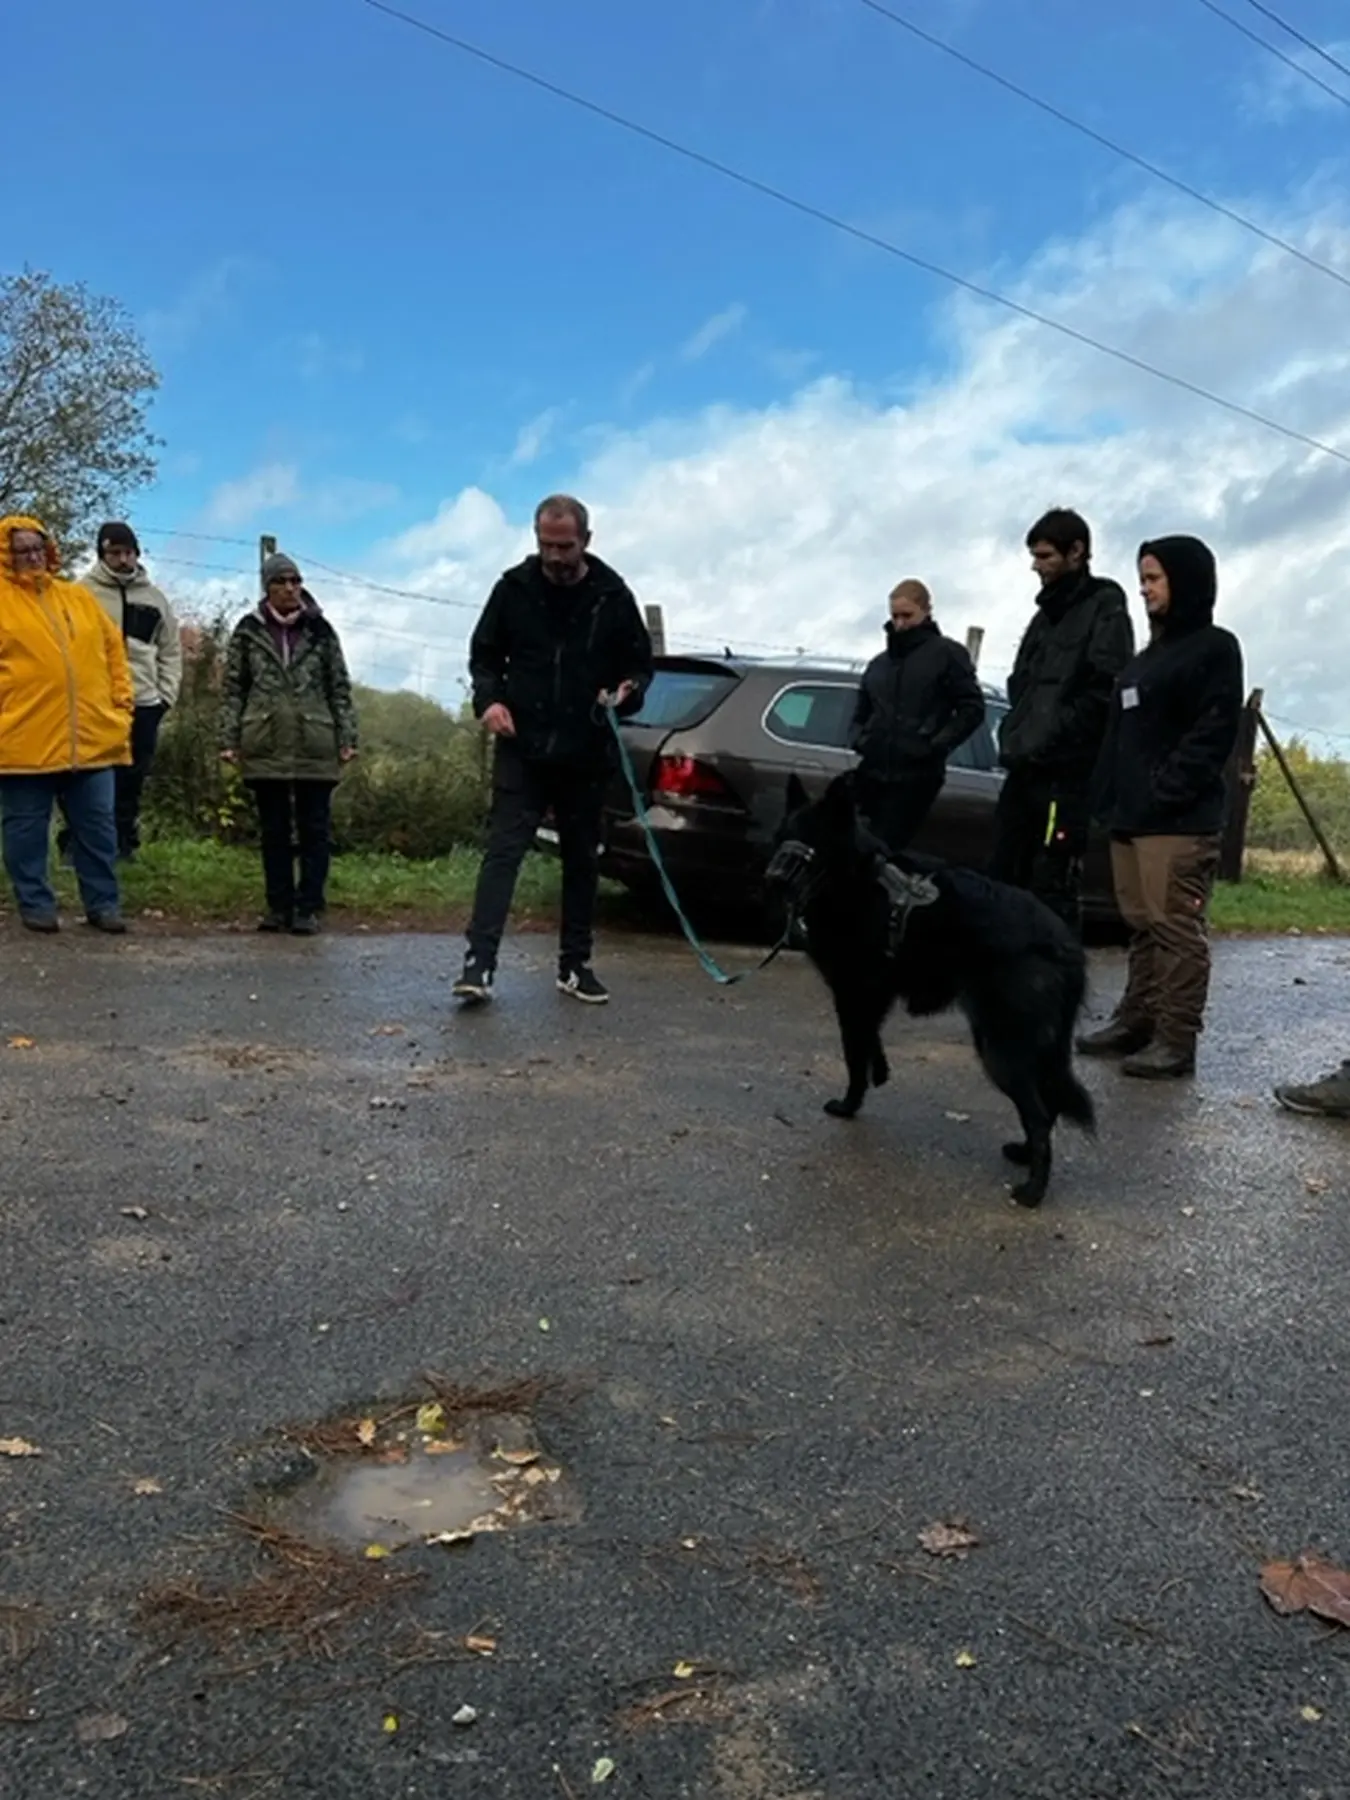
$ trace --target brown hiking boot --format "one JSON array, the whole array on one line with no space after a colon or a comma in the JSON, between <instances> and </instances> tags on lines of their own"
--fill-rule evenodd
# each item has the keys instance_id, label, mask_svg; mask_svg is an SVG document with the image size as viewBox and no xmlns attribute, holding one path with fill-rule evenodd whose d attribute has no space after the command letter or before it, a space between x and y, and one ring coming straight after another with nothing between
<instances>
[{"instance_id":1,"label":"brown hiking boot","mask_svg":"<svg viewBox=\"0 0 1350 1800\"><path fill-rule=\"evenodd\" d=\"M1076 1048L1079 1054L1090 1056L1127 1056L1144 1049L1152 1039L1152 1028L1146 1025L1134 1025L1114 1017L1097 1030L1080 1035L1076 1040Z\"/></svg>"},{"instance_id":2,"label":"brown hiking boot","mask_svg":"<svg viewBox=\"0 0 1350 1800\"><path fill-rule=\"evenodd\" d=\"M1350 1119L1350 1059L1338 1068L1314 1083L1303 1085L1279 1085L1273 1090L1275 1099L1285 1109L1303 1115Z\"/></svg>"},{"instance_id":3,"label":"brown hiking boot","mask_svg":"<svg viewBox=\"0 0 1350 1800\"><path fill-rule=\"evenodd\" d=\"M1124 1074L1135 1078L1160 1080L1189 1076L1195 1072L1195 1047L1170 1044L1163 1040L1156 1040L1137 1054L1127 1056L1120 1066Z\"/></svg>"}]
</instances>

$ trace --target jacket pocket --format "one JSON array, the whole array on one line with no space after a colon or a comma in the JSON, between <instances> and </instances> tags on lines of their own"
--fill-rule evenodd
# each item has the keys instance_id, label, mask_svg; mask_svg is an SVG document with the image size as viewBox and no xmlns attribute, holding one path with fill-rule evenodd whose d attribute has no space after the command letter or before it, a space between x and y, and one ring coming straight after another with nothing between
<instances>
[{"instance_id":1,"label":"jacket pocket","mask_svg":"<svg viewBox=\"0 0 1350 1800\"><path fill-rule=\"evenodd\" d=\"M276 746L276 720L269 712L245 712L241 725L239 746L241 755L248 760L268 756Z\"/></svg>"},{"instance_id":2,"label":"jacket pocket","mask_svg":"<svg viewBox=\"0 0 1350 1800\"><path fill-rule=\"evenodd\" d=\"M310 707L302 709L299 717L298 748L300 760L306 763L332 763L338 759L338 736L336 723L329 710Z\"/></svg>"}]
</instances>

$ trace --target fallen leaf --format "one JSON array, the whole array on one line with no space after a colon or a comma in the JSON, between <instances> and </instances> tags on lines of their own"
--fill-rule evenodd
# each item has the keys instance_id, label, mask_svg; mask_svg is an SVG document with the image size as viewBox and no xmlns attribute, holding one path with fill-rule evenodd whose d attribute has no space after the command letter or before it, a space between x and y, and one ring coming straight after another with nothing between
<instances>
[{"instance_id":1,"label":"fallen leaf","mask_svg":"<svg viewBox=\"0 0 1350 1800\"><path fill-rule=\"evenodd\" d=\"M1306 1553L1292 1562L1277 1560L1263 1566L1260 1579L1262 1593L1276 1611L1286 1615L1305 1610L1350 1628L1350 1573L1312 1553Z\"/></svg>"},{"instance_id":2,"label":"fallen leaf","mask_svg":"<svg viewBox=\"0 0 1350 1800\"><path fill-rule=\"evenodd\" d=\"M112 1713L85 1715L76 1724L75 1731L78 1741L85 1745L115 1740L123 1736L129 1729L129 1722L123 1715Z\"/></svg>"},{"instance_id":3,"label":"fallen leaf","mask_svg":"<svg viewBox=\"0 0 1350 1800\"><path fill-rule=\"evenodd\" d=\"M495 1654L497 1649L497 1640L489 1636L470 1634L464 1638L465 1648L476 1654L487 1657Z\"/></svg>"},{"instance_id":4,"label":"fallen leaf","mask_svg":"<svg viewBox=\"0 0 1350 1800\"><path fill-rule=\"evenodd\" d=\"M963 1558L972 1549L980 1546L981 1539L963 1520L936 1521L918 1533L918 1542L931 1556L943 1558Z\"/></svg>"},{"instance_id":5,"label":"fallen leaf","mask_svg":"<svg viewBox=\"0 0 1350 1800\"><path fill-rule=\"evenodd\" d=\"M8 1038L8 1048L15 1050L27 1050L35 1047L35 1039L22 1035L15 1035Z\"/></svg>"},{"instance_id":6,"label":"fallen leaf","mask_svg":"<svg viewBox=\"0 0 1350 1800\"><path fill-rule=\"evenodd\" d=\"M970 1650L962 1649L956 1653L954 1660L956 1666L963 1669L976 1667L976 1658Z\"/></svg>"},{"instance_id":7,"label":"fallen leaf","mask_svg":"<svg viewBox=\"0 0 1350 1800\"><path fill-rule=\"evenodd\" d=\"M467 1703L460 1706L455 1713L451 1715L451 1724L463 1728L474 1724L478 1717L477 1709Z\"/></svg>"},{"instance_id":8,"label":"fallen leaf","mask_svg":"<svg viewBox=\"0 0 1350 1800\"><path fill-rule=\"evenodd\" d=\"M538 1320L539 1331L546 1333L550 1331L551 1327L549 1319L545 1317Z\"/></svg>"},{"instance_id":9,"label":"fallen leaf","mask_svg":"<svg viewBox=\"0 0 1350 1800\"><path fill-rule=\"evenodd\" d=\"M673 1673L676 1678L682 1680L690 1679L696 1673L696 1666L690 1662L682 1660L674 1664Z\"/></svg>"},{"instance_id":10,"label":"fallen leaf","mask_svg":"<svg viewBox=\"0 0 1350 1800\"><path fill-rule=\"evenodd\" d=\"M1260 1502L1263 1498L1262 1492L1252 1484L1242 1484L1233 1487L1230 1491L1233 1497L1250 1502Z\"/></svg>"},{"instance_id":11,"label":"fallen leaf","mask_svg":"<svg viewBox=\"0 0 1350 1800\"><path fill-rule=\"evenodd\" d=\"M147 1220L150 1216L149 1212L145 1207L138 1205L130 1205L119 1208L120 1215L129 1218L139 1221Z\"/></svg>"},{"instance_id":12,"label":"fallen leaf","mask_svg":"<svg viewBox=\"0 0 1350 1800\"><path fill-rule=\"evenodd\" d=\"M467 1528L459 1528L431 1534L425 1538L424 1542L429 1545L452 1545L458 1543L471 1542L477 1534L474 1530Z\"/></svg>"},{"instance_id":13,"label":"fallen leaf","mask_svg":"<svg viewBox=\"0 0 1350 1800\"><path fill-rule=\"evenodd\" d=\"M405 1445L392 1445L379 1452L374 1461L382 1465L392 1465L408 1463L409 1458L409 1451Z\"/></svg>"},{"instance_id":14,"label":"fallen leaf","mask_svg":"<svg viewBox=\"0 0 1350 1800\"><path fill-rule=\"evenodd\" d=\"M370 1036L393 1036L404 1035L405 1027L400 1024L391 1023L377 1026L371 1029Z\"/></svg>"},{"instance_id":15,"label":"fallen leaf","mask_svg":"<svg viewBox=\"0 0 1350 1800\"><path fill-rule=\"evenodd\" d=\"M132 1492L138 1496L149 1496L158 1495L163 1492L162 1485L157 1479L151 1477L137 1478L133 1483Z\"/></svg>"},{"instance_id":16,"label":"fallen leaf","mask_svg":"<svg viewBox=\"0 0 1350 1800\"><path fill-rule=\"evenodd\" d=\"M465 1448L463 1441L444 1438L426 1440L422 1447L424 1454L431 1456L442 1455L462 1452Z\"/></svg>"},{"instance_id":17,"label":"fallen leaf","mask_svg":"<svg viewBox=\"0 0 1350 1800\"><path fill-rule=\"evenodd\" d=\"M358 1442L365 1447L371 1447L374 1443L377 1429L376 1422L373 1418L364 1418L359 1422L356 1433Z\"/></svg>"},{"instance_id":18,"label":"fallen leaf","mask_svg":"<svg viewBox=\"0 0 1350 1800\"><path fill-rule=\"evenodd\" d=\"M530 1448L505 1450L498 1447L493 1453L495 1458L514 1467L523 1467L538 1461L541 1454L540 1450Z\"/></svg>"},{"instance_id":19,"label":"fallen leaf","mask_svg":"<svg viewBox=\"0 0 1350 1800\"><path fill-rule=\"evenodd\" d=\"M969 1113L949 1110L943 1115L949 1120L953 1122L963 1123L970 1122L971 1116Z\"/></svg>"},{"instance_id":20,"label":"fallen leaf","mask_svg":"<svg viewBox=\"0 0 1350 1800\"><path fill-rule=\"evenodd\" d=\"M391 1555L390 1549L386 1546L377 1542L372 1542L365 1547L364 1555L367 1560L379 1560L387 1558Z\"/></svg>"},{"instance_id":21,"label":"fallen leaf","mask_svg":"<svg viewBox=\"0 0 1350 1800\"><path fill-rule=\"evenodd\" d=\"M387 1734L393 1734L399 1730L399 1721L397 1715L391 1712L384 1715L382 1722L383 1731Z\"/></svg>"},{"instance_id":22,"label":"fallen leaf","mask_svg":"<svg viewBox=\"0 0 1350 1800\"><path fill-rule=\"evenodd\" d=\"M593 1767L591 1779L593 1785L598 1785L606 1781L615 1773L616 1765L612 1758L606 1756L598 1759Z\"/></svg>"},{"instance_id":23,"label":"fallen leaf","mask_svg":"<svg viewBox=\"0 0 1350 1800\"><path fill-rule=\"evenodd\" d=\"M1326 1193L1330 1187L1329 1179L1318 1176L1307 1176L1304 1182L1305 1190L1311 1195L1320 1195Z\"/></svg>"},{"instance_id":24,"label":"fallen leaf","mask_svg":"<svg viewBox=\"0 0 1350 1800\"><path fill-rule=\"evenodd\" d=\"M1323 1717L1322 1711L1314 1705L1304 1705L1300 1710L1300 1717L1304 1722L1313 1723L1320 1721Z\"/></svg>"},{"instance_id":25,"label":"fallen leaf","mask_svg":"<svg viewBox=\"0 0 1350 1800\"><path fill-rule=\"evenodd\" d=\"M15 1458L36 1457L43 1454L40 1448L19 1437L0 1439L0 1455Z\"/></svg>"},{"instance_id":26,"label":"fallen leaf","mask_svg":"<svg viewBox=\"0 0 1350 1800\"><path fill-rule=\"evenodd\" d=\"M427 1435L436 1436L442 1433L445 1427L445 1415L443 1406L438 1402L428 1402L419 1407L416 1416L416 1430Z\"/></svg>"}]
</instances>

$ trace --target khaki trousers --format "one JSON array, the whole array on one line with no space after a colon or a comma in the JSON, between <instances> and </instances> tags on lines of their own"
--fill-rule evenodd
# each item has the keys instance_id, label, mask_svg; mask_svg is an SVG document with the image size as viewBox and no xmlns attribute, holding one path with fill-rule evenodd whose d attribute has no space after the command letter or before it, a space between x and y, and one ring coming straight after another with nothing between
<instances>
[{"instance_id":1,"label":"khaki trousers","mask_svg":"<svg viewBox=\"0 0 1350 1800\"><path fill-rule=\"evenodd\" d=\"M1128 980L1115 1017L1126 1026L1150 1029L1156 1038L1173 1047L1191 1051L1201 1029L1211 973L1206 910L1218 864L1220 839L1216 836L1144 836L1110 843L1116 901L1130 933Z\"/></svg>"}]
</instances>

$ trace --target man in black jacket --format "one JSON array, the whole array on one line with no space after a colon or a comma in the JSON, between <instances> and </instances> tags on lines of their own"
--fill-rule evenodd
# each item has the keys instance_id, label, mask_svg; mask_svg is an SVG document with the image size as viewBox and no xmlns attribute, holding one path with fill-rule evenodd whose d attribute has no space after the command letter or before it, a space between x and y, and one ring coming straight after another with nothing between
<instances>
[{"instance_id":1,"label":"man in black jacket","mask_svg":"<svg viewBox=\"0 0 1350 1800\"><path fill-rule=\"evenodd\" d=\"M452 992L470 1003L490 999L496 962L520 865L545 811L551 807L559 837L563 877L558 990L589 1003L604 1003L609 994L590 966L602 804L613 746L606 705L623 717L639 709L652 672L651 643L632 594L620 576L589 552L588 510L571 496L553 496L541 502L534 517L537 553L503 574L495 585L471 639L470 658L474 712L495 739L493 802L487 849L480 869L463 970Z\"/></svg>"},{"instance_id":2,"label":"man in black jacket","mask_svg":"<svg viewBox=\"0 0 1350 1800\"><path fill-rule=\"evenodd\" d=\"M1205 914L1217 868L1227 800L1226 769L1237 739L1243 696L1243 657L1236 637L1213 622L1217 591L1217 563L1207 544L1191 536L1172 536L1144 542L1139 551L1140 581L1150 625L1150 642L1120 673L1095 786L1096 810L1110 831L1113 879L1120 911L1132 934L1126 991L1108 1025L1078 1040L1080 1053L1122 1056L1125 1074L1152 1079L1180 1078L1193 1072L1211 972Z\"/></svg>"},{"instance_id":3,"label":"man in black jacket","mask_svg":"<svg viewBox=\"0 0 1350 1800\"><path fill-rule=\"evenodd\" d=\"M892 853L903 850L921 827L944 782L947 756L979 728L985 713L984 698L966 649L941 634L931 615L931 597L924 583L913 579L900 582L890 595L886 650L870 662L861 681L850 738L860 758L856 787L857 808Z\"/></svg>"},{"instance_id":4,"label":"man in black jacket","mask_svg":"<svg viewBox=\"0 0 1350 1800\"><path fill-rule=\"evenodd\" d=\"M1008 772L997 804L990 874L1035 893L1077 931L1081 924L1080 885L1089 826L1089 789L1105 732L1116 677L1133 653L1133 634L1124 593L1116 583L1090 573L1091 534L1087 523L1074 511L1055 509L1045 514L1028 532L1026 542L1041 585L1037 612L1022 639L1008 684L1009 708L1000 732L1000 760Z\"/></svg>"}]
</instances>

